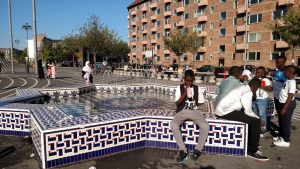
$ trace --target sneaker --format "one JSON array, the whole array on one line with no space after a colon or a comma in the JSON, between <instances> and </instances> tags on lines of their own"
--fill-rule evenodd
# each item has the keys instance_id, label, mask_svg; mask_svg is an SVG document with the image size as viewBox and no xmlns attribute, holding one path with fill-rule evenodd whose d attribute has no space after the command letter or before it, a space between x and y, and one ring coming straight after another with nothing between
<instances>
[{"instance_id":1,"label":"sneaker","mask_svg":"<svg viewBox=\"0 0 300 169\"><path fill-rule=\"evenodd\" d=\"M267 157L263 156L261 152L259 151L258 151L254 153L250 153L249 151L248 156L248 157L253 158L260 161L267 161L270 159Z\"/></svg>"},{"instance_id":2,"label":"sneaker","mask_svg":"<svg viewBox=\"0 0 300 169\"><path fill-rule=\"evenodd\" d=\"M201 152L198 150L196 148L191 156L191 159L195 161L197 161L197 159L201 156Z\"/></svg>"},{"instance_id":3,"label":"sneaker","mask_svg":"<svg viewBox=\"0 0 300 169\"><path fill-rule=\"evenodd\" d=\"M290 147L290 142L286 142L282 139L276 141L274 141L273 144L280 147Z\"/></svg>"},{"instance_id":4,"label":"sneaker","mask_svg":"<svg viewBox=\"0 0 300 169\"><path fill-rule=\"evenodd\" d=\"M279 136L275 137L273 137L273 142L276 142L281 140L283 139Z\"/></svg>"},{"instance_id":5,"label":"sneaker","mask_svg":"<svg viewBox=\"0 0 300 169\"><path fill-rule=\"evenodd\" d=\"M182 163L183 161L188 160L189 156L188 157L188 152L180 151L178 157L177 156L176 160L178 163Z\"/></svg>"},{"instance_id":6,"label":"sneaker","mask_svg":"<svg viewBox=\"0 0 300 169\"><path fill-rule=\"evenodd\" d=\"M260 137L263 138L266 133L267 135L268 131L265 129L261 129L260 133Z\"/></svg>"}]
</instances>

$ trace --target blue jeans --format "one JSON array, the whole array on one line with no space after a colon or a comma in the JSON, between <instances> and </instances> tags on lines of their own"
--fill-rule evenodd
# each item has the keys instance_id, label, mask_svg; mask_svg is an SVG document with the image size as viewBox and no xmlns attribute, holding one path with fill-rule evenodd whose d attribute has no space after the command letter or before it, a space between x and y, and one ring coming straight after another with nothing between
<instances>
[{"instance_id":1,"label":"blue jeans","mask_svg":"<svg viewBox=\"0 0 300 169\"><path fill-rule=\"evenodd\" d=\"M267 111L268 103L268 99L256 99L256 100L252 102L252 108L253 112L257 114L260 118L261 120L265 122L265 125L261 127L265 129L266 129L267 123L268 123L267 120Z\"/></svg>"}]
</instances>

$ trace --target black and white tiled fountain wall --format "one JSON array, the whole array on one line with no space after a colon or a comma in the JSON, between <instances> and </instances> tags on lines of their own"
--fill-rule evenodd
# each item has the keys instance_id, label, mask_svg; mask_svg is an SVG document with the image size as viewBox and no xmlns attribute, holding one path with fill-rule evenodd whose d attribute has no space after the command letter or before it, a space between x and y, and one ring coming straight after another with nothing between
<instances>
[{"instance_id":1,"label":"black and white tiled fountain wall","mask_svg":"<svg viewBox=\"0 0 300 169\"><path fill-rule=\"evenodd\" d=\"M170 110L150 109L139 109L108 113L93 115L86 115L74 117L68 114L55 106L36 104L29 104L13 103L4 105L0 107L0 129L2 134L10 133L21 136L26 135L31 135L43 168L48 168L77 162L83 160L112 154L144 147L158 147L168 149L177 149L177 147L170 127L170 123L174 116L175 112ZM207 90L208 99L201 110L203 114L208 120L210 127L209 135L203 151L210 153L243 156L247 155L247 125L239 122L219 120L214 117L213 112L210 94L213 89L203 88ZM163 93L167 95L174 95L175 91L175 86L154 85L155 84L141 85L118 85L98 85L87 87L71 89L56 89L38 90L33 92L41 92L54 98L75 97L81 94L95 91L100 92L130 93L135 92L156 92ZM193 149L196 143L199 133L198 127L191 122L186 122L182 127L182 133L188 149ZM30 91L21 91L20 95L31 93Z\"/></svg>"}]
</instances>

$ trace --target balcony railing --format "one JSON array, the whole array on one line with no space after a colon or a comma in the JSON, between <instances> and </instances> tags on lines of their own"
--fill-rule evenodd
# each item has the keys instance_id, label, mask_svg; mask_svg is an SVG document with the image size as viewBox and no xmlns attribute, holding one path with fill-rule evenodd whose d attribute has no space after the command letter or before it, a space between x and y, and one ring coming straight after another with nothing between
<instances>
[{"instance_id":1,"label":"balcony railing","mask_svg":"<svg viewBox=\"0 0 300 169\"><path fill-rule=\"evenodd\" d=\"M171 3L173 1L171 0L164 0L164 3Z\"/></svg>"},{"instance_id":2,"label":"balcony railing","mask_svg":"<svg viewBox=\"0 0 300 169\"><path fill-rule=\"evenodd\" d=\"M141 11L145 12L143 11L147 11L147 7L145 7L147 6L143 7L142 6Z\"/></svg>"},{"instance_id":3,"label":"balcony railing","mask_svg":"<svg viewBox=\"0 0 300 169\"><path fill-rule=\"evenodd\" d=\"M237 14L242 14L246 13L247 9L248 11L249 12L250 12L250 8L246 9L246 6L241 6L237 8Z\"/></svg>"},{"instance_id":4,"label":"balcony railing","mask_svg":"<svg viewBox=\"0 0 300 169\"><path fill-rule=\"evenodd\" d=\"M185 7L178 7L177 9L176 7L176 12L179 13L183 13L185 11Z\"/></svg>"},{"instance_id":5,"label":"balcony railing","mask_svg":"<svg viewBox=\"0 0 300 169\"><path fill-rule=\"evenodd\" d=\"M198 22L207 22L208 18L207 16L199 16L198 18Z\"/></svg>"},{"instance_id":6,"label":"balcony railing","mask_svg":"<svg viewBox=\"0 0 300 169\"><path fill-rule=\"evenodd\" d=\"M287 6L294 5L295 4L294 0L278 0L278 6Z\"/></svg>"},{"instance_id":7,"label":"balcony railing","mask_svg":"<svg viewBox=\"0 0 300 169\"><path fill-rule=\"evenodd\" d=\"M164 29L171 29L172 27L172 25L170 24L165 24L164 27Z\"/></svg>"},{"instance_id":8,"label":"balcony railing","mask_svg":"<svg viewBox=\"0 0 300 169\"><path fill-rule=\"evenodd\" d=\"M205 31L200 31L202 32L198 32L198 37L206 37L207 36L207 32Z\"/></svg>"},{"instance_id":9,"label":"balcony railing","mask_svg":"<svg viewBox=\"0 0 300 169\"><path fill-rule=\"evenodd\" d=\"M142 33L143 34L147 34L149 32L147 30L143 30Z\"/></svg>"},{"instance_id":10,"label":"balcony railing","mask_svg":"<svg viewBox=\"0 0 300 169\"><path fill-rule=\"evenodd\" d=\"M147 41L145 40L143 40L142 43L142 45L147 45Z\"/></svg>"},{"instance_id":11,"label":"balcony railing","mask_svg":"<svg viewBox=\"0 0 300 169\"><path fill-rule=\"evenodd\" d=\"M151 9L156 8L158 7L158 3L152 3L150 6Z\"/></svg>"},{"instance_id":12,"label":"balcony railing","mask_svg":"<svg viewBox=\"0 0 300 169\"><path fill-rule=\"evenodd\" d=\"M237 26L237 32L243 32L248 31L248 26L242 25L241 26Z\"/></svg>"},{"instance_id":13,"label":"balcony railing","mask_svg":"<svg viewBox=\"0 0 300 169\"><path fill-rule=\"evenodd\" d=\"M172 12L170 11L165 11L164 14L165 17L173 15L172 14Z\"/></svg>"},{"instance_id":14,"label":"balcony railing","mask_svg":"<svg viewBox=\"0 0 300 169\"><path fill-rule=\"evenodd\" d=\"M276 41L276 44L275 45L277 49L289 48L289 46L287 42L283 41Z\"/></svg>"},{"instance_id":15,"label":"balcony railing","mask_svg":"<svg viewBox=\"0 0 300 169\"><path fill-rule=\"evenodd\" d=\"M151 32L157 32L157 27L153 27L152 29L151 27Z\"/></svg>"},{"instance_id":16,"label":"balcony railing","mask_svg":"<svg viewBox=\"0 0 300 169\"><path fill-rule=\"evenodd\" d=\"M179 27L183 27L184 25L184 21L180 21L178 22L177 22L176 26Z\"/></svg>"},{"instance_id":17,"label":"balcony railing","mask_svg":"<svg viewBox=\"0 0 300 169\"><path fill-rule=\"evenodd\" d=\"M133 15L133 16L137 14L137 11L135 10L133 11L131 11L131 15Z\"/></svg>"},{"instance_id":18,"label":"balcony railing","mask_svg":"<svg viewBox=\"0 0 300 169\"><path fill-rule=\"evenodd\" d=\"M198 52L203 53L207 52L206 51L206 47L200 47L198 50Z\"/></svg>"},{"instance_id":19,"label":"balcony railing","mask_svg":"<svg viewBox=\"0 0 300 169\"><path fill-rule=\"evenodd\" d=\"M157 20L157 15L154 15L150 17L151 21L156 20Z\"/></svg>"},{"instance_id":20,"label":"balcony railing","mask_svg":"<svg viewBox=\"0 0 300 169\"><path fill-rule=\"evenodd\" d=\"M155 39L151 39L151 43L154 44L158 43L157 42L157 40Z\"/></svg>"},{"instance_id":21,"label":"balcony railing","mask_svg":"<svg viewBox=\"0 0 300 169\"><path fill-rule=\"evenodd\" d=\"M199 1L198 6L207 6L208 4L208 0L200 0L200 3Z\"/></svg>"},{"instance_id":22,"label":"balcony railing","mask_svg":"<svg viewBox=\"0 0 300 169\"><path fill-rule=\"evenodd\" d=\"M136 26L136 22L134 21L132 21L131 24L132 26Z\"/></svg>"},{"instance_id":23,"label":"balcony railing","mask_svg":"<svg viewBox=\"0 0 300 169\"><path fill-rule=\"evenodd\" d=\"M142 19L141 20L142 23L147 23L149 21L145 18L144 18Z\"/></svg>"},{"instance_id":24,"label":"balcony railing","mask_svg":"<svg viewBox=\"0 0 300 169\"><path fill-rule=\"evenodd\" d=\"M172 53L168 50L164 50L164 54L170 55Z\"/></svg>"},{"instance_id":25,"label":"balcony railing","mask_svg":"<svg viewBox=\"0 0 300 169\"><path fill-rule=\"evenodd\" d=\"M243 50L247 49L246 46L246 44L244 43L239 43L241 44L236 44L236 50Z\"/></svg>"}]
</instances>

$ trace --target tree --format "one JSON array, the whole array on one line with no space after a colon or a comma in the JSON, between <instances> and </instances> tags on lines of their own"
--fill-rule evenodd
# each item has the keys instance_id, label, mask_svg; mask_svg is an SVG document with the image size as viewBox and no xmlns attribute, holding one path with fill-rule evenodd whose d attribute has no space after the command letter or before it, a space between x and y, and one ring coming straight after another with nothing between
<instances>
[{"instance_id":1,"label":"tree","mask_svg":"<svg viewBox=\"0 0 300 169\"><path fill-rule=\"evenodd\" d=\"M170 36L165 36L163 40L167 48L172 52L178 57L187 52L196 53L198 48L202 46L203 42L204 39L198 37L196 32L184 32L181 30L174 30L168 35Z\"/></svg>"},{"instance_id":2,"label":"tree","mask_svg":"<svg viewBox=\"0 0 300 169\"><path fill-rule=\"evenodd\" d=\"M270 24L270 28L273 32L274 33L278 34L281 38L281 39L285 41L289 44L291 52L292 52L292 63L294 63L294 53L296 49L300 47L300 8L298 7L293 7L295 8L290 8L286 14L284 15L282 20L276 20L278 21L273 24Z\"/></svg>"},{"instance_id":3,"label":"tree","mask_svg":"<svg viewBox=\"0 0 300 169\"><path fill-rule=\"evenodd\" d=\"M78 52L81 46L80 45L80 37L77 35L71 35L73 34L66 36L63 41L63 45L65 52L71 55L72 57L73 62L75 62L76 53L77 55L78 53ZM75 66L75 64L72 65Z\"/></svg>"}]
</instances>

